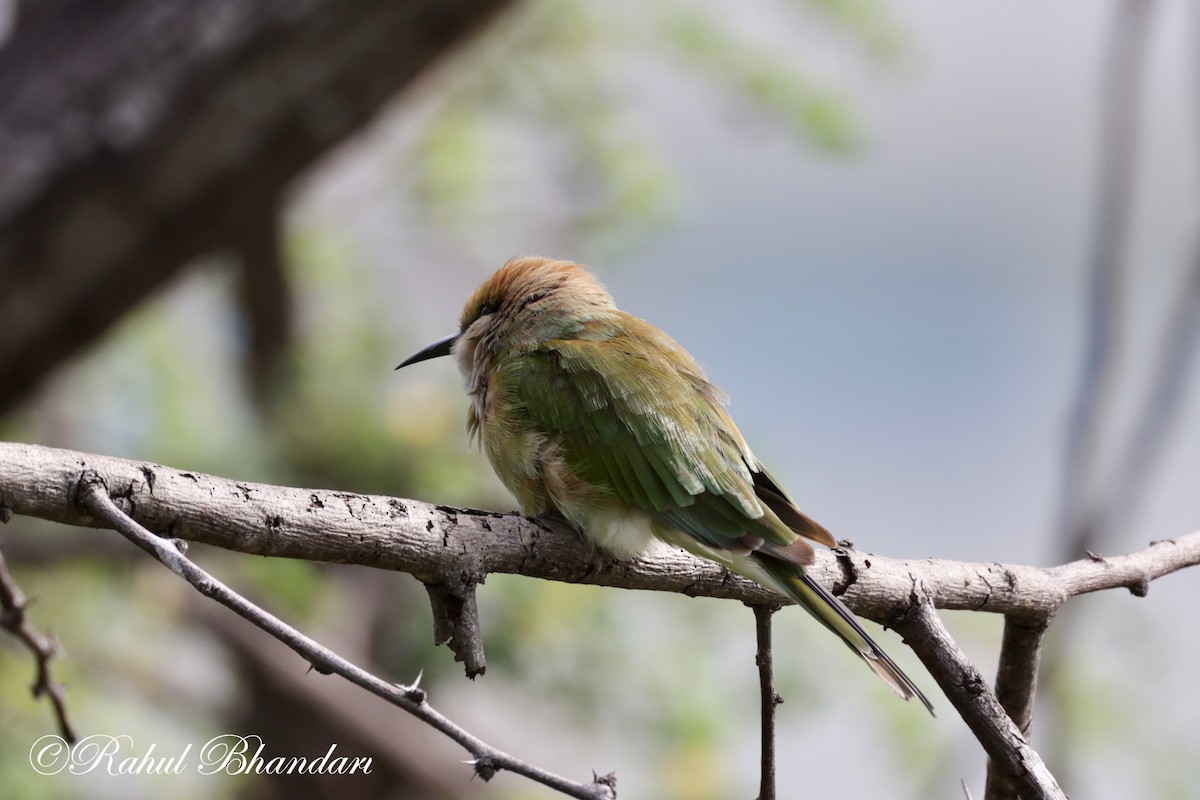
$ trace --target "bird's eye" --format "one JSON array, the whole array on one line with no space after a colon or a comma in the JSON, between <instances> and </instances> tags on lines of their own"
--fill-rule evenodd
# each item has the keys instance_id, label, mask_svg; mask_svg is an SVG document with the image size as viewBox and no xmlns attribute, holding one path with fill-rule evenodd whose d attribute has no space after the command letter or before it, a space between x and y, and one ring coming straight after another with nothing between
<instances>
[{"instance_id":1,"label":"bird's eye","mask_svg":"<svg viewBox=\"0 0 1200 800\"><path fill-rule=\"evenodd\" d=\"M495 313L498 309L498 303L489 302L480 307L478 315L480 317Z\"/></svg>"}]
</instances>

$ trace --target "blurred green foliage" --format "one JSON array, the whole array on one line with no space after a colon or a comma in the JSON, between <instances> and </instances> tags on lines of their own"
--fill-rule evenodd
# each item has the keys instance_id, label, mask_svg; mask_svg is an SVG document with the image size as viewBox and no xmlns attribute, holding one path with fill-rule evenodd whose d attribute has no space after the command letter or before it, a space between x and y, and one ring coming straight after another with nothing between
<instances>
[{"instance_id":1,"label":"blurred green foliage","mask_svg":"<svg viewBox=\"0 0 1200 800\"><path fill-rule=\"evenodd\" d=\"M856 135L860 127L853 117L852 105L844 95L815 83L789 69L786 55L765 51L754 43L731 38L719 21L692 15L677 18L667 32L680 53L701 69L711 71L716 78L730 85L734 91L773 113L781 123L825 150L832 152L849 151L857 146Z\"/></svg>"},{"instance_id":2,"label":"blurred green foliage","mask_svg":"<svg viewBox=\"0 0 1200 800\"><path fill-rule=\"evenodd\" d=\"M380 265L332 222L305 215L289 224L285 253L296 300L296 337L268 399L257 407L241 373L246 336L233 299L236 264L209 260L131 315L26 409L3 423L6 437L159 462L244 479L431 499L468 498L474 506L511 508L479 454L468 451L462 426L465 402L454 381L391 373L410 331L404 319L417 299L389 294L386 273L404 261ZM846 91L807 70L803 54L740 23L755 13L737 5L666 0L605 6L533 0L499 21L442 73L412 145L398 149L390 188L456 252L498 264L490 232L533 223L570 249L618 253L644 245L673 220L684 189L663 147L622 99L639 63L711 81L749 113L791 131L799 142L832 154L861 147L863 126ZM512 709L527 701L559 709L582 745L592 734L644 754L637 795L667 798L718 798L747 794L746 770L731 759L750 750L757 730L752 614L729 604L643 596L495 575L480 589L491 685L512 688ZM165 749L223 732L239 700L234 668L183 612L175 577L141 560L73 559L65 552L61 564L14 567L34 604L34 623L53 629L68 651L55 665L82 732L132 733ZM363 597L351 573L311 564L204 552L205 562L229 582L317 635L338 633L331 609L353 613ZM433 650L423 593L413 580L397 574L373 599L378 641L371 652L398 681L423 670L435 697L454 694L462 678L446 650ZM28 697L29 663L7 643L0 661L0 783L11 797L56 798L84 794L82 782L50 781L30 773L28 744L52 728L45 705ZM902 50L902 36L881 5L870 0L812 0L766 9L777 20L858 43L870 62L885 64ZM842 677L781 668L780 684L791 704L819 707L826 688ZM917 780L937 753L893 721ZM220 797L232 791L229 780L169 785L172 797ZM99 795L160 797L168 789L153 781L100 787ZM39 528L18 520L6 538L34 535ZM784 647L788 664L808 657Z\"/></svg>"},{"instance_id":3,"label":"blurred green foliage","mask_svg":"<svg viewBox=\"0 0 1200 800\"><path fill-rule=\"evenodd\" d=\"M846 90L807 67L799 33L809 27L859 43L869 63L887 67L904 50L899 26L876 0L813 0L796 4L808 14L794 14L787 4L753 9L672 0L600 6L533 0L521 12L502 19L445 80L413 159L404 161L406 181L428 217L462 248L490 263L495 253L474 251L491 240L485 232L523 224L533 205L549 191L555 199L551 238L565 239L570 249L598 249L610 258L645 241L673 220L681 196L680 179L666 153L624 98L630 81L642 70L676 69L722 86L747 114L784 127L800 142L832 154L852 152L863 145L862 128ZM741 22L759 12L779 19L791 35L770 37Z\"/></svg>"}]
</instances>

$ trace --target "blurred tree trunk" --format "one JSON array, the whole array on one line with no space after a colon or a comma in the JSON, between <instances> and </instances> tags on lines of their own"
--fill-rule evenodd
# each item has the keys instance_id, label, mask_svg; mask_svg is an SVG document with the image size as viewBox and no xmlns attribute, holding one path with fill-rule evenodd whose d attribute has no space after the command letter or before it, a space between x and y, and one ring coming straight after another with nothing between
<instances>
[{"instance_id":1,"label":"blurred tree trunk","mask_svg":"<svg viewBox=\"0 0 1200 800\"><path fill-rule=\"evenodd\" d=\"M12 408L60 363L74 355L194 257L219 249L251 247L244 261L253 352L276 350L288 327L277 297L254 297L253 286L281 286L279 263L255 234L272 219L287 182L370 119L391 98L443 54L488 23L510 0L107 0L64 0L42 4L18 18L16 31L0 51L0 365L0 415Z\"/></svg>"}]
</instances>

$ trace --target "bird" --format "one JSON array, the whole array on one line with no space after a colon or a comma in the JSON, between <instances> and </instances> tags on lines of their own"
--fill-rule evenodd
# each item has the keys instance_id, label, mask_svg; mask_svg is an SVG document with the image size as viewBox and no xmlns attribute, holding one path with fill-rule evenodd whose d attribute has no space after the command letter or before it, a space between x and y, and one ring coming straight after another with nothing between
<instances>
[{"instance_id":1,"label":"bird","mask_svg":"<svg viewBox=\"0 0 1200 800\"><path fill-rule=\"evenodd\" d=\"M396 369L452 354L469 395L467 430L526 516L558 514L597 546L618 558L636 558L657 539L719 564L796 602L838 637L902 698L918 698L932 714L932 703L873 639L847 605L805 573L815 559L814 543L836 548L837 542L827 529L800 511L750 449L726 409L727 396L710 382L698 362L661 328L619 309L603 284L583 265L528 255L510 260L476 289L464 305L457 332L436 341L404 360Z\"/></svg>"}]
</instances>

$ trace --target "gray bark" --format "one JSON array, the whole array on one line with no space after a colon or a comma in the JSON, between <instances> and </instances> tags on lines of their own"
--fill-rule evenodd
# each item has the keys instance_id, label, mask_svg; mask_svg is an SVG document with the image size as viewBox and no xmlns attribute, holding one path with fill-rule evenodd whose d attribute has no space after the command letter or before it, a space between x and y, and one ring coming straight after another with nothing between
<instances>
[{"instance_id":1,"label":"gray bark","mask_svg":"<svg viewBox=\"0 0 1200 800\"><path fill-rule=\"evenodd\" d=\"M246 226L261 226L292 178L371 119L386 102L438 58L488 22L507 0L88 0L70 0L33 15L0 50L0 265L0 415L29 393L48 372L83 347L196 256L254 241ZM278 308L264 311L266 347L278 338Z\"/></svg>"}]
</instances>

